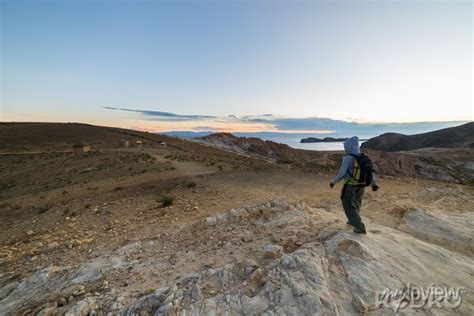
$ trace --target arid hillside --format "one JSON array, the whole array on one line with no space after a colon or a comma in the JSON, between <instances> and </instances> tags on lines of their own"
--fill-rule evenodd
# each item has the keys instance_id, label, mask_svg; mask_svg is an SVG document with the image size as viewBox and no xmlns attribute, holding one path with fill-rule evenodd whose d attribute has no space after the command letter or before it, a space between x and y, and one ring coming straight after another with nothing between
<instances>
[{"instance_id":1,"label":"arid hillside","mask_svg":"<svg viewBox=\"0 0 474 316\"><path fill-rule=\"evenodd\" d=\"M362 150L370 156L373 161L378 174L402 177L431 179L436 180L469 184L474 184L474 148L431 148L399 152L368 149L365 145ZM318 152L291 148L287 145L254 138L237 137L228 133L219 133L195 139L200 142L241 155L278 163L285 163L288 167L314 173L335 170L343 155L343 152Z\"/></svg>"},{"instance_id":2,"label":"arid hillside","mask_svg":"<svg viewBox=\"0 0 474 316\"><path fill-rule=\"evenodd\" d=\"M290 163L311 161L318 158L318 153L310 151L295 149L285 144L282 144L270 141L265 141L259 138L237 137L229 133L217 133L206 136L194 138L196 140L219 148L224 149L244 155L279 163Z\"/></svg>"},{"instance_id":3,"label":"arid hillside","mask_svg":"<svg viewBox=\"0 0 474 316\"><path fill-rule=\"evenodd\" d=\"M0 158L0 315L208 315L396 315L393 305L377 305L376 294L385 289L400 289L408 283L420 286L462 287L462 304L455 308L434 309L427 307L401 310L408 315L472 315L474 301L472 280L474 261L473 225L474 191L473 186L422 179L410 173L398 176L411 168L409 164L419 160L415 152L406 154L399 171L391 175L379 174L379 192L366 191L361 214L368 228L368 235L356 235L348 225L340 204L340 186L330 190L329 185L342 153L314 153L314 160L298 163L278 163L232 152L196 142L127 130L78 124L23 124L0 124L1 149ZM376 161L385 161L392 169L398 165L397 157L372 155ZM74 152L72 147L77 141L93 145L90 152ZM417 154L445 156L444 151L428 152ZM133 146L125 147L122 142L125 138ZM136 147L136 140L142 141L142 147Z\"/></svg>"},{"instance_id":4,"label":"arid hillside","mask_svg":"<svg viewBox=\"0 0 474 316\"><path fill-rule=\"evenodd\" d=\"M474 148L474 121L460 126L448 128L431 132L413 135L406 135L394 133L386 133L366 141L362 146L364 148L385 151L401 151L414 150L422 148Z\"/></svg>"}]
</instances>

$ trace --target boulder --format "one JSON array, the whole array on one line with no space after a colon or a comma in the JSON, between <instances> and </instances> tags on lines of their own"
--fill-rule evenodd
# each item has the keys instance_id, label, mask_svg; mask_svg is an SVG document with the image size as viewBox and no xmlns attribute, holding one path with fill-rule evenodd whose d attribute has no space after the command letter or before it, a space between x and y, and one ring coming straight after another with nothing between
<instances>
[{"instance_id":1,"label":"boulder","mask_svg":"<svg viewBox=\"0 0 474 316\"><path fill-rule=\"evenodd\" d=\"M276 258L282 255L283 251L283 247L278 245L271 244L267 244L263 249L263 257L269 259Z\"/></svg>"}]
</instances>

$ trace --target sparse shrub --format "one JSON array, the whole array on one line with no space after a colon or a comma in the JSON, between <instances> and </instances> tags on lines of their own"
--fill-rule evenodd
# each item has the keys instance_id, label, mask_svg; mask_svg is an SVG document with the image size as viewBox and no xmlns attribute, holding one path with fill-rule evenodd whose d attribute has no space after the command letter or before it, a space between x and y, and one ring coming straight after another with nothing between
<instances>
[{"instance_id":1,"label":"sparse shrub","mask_svg":"<svg viewBox=\"0 0 474 316\"><path fill-rule=\"evenodd\" d=\"M172 205L174 201L174 198L171 196L167 194L160 194L158 197L158 201L161 205L163 207L167 207Z\"/></svg>"},{"instance_id":2,"label":"sparse shrub","mask_svg":"<svg viewBox=\"0 0 474 316\"><path fill-rule=\"evenodd\" d=\"M470 179L466 181L465 184L469 186L474 186L474 179Z\"/></svg>"},{"instance_id":3,"label":"sparse shrub","mask_svg":"<svg viewBox=\"0 0 474 316\"><path fill-rule=\"evenodd\" d=\"M182 184L183 187L186 188L195 188L197 184L195 182L191 181L183 181Z\"/></svg>"},{"instance_id":4,"label":"sparse shrub","mask_svg":"<svg viewBox=\"0 0 474 316\"><path fill-rule=\"evenodd\" d=\"M119 191L123 189L122 187L115 187L114 191Z\"/></svg>"},{"instance_id":5,"label":"sparse shrub","mask_svg":"<svg viewBox=\"0 0 474 316\"><path fill-rule=\"evenodd\" d=\"M49 206L45 205L41 206L40 206L36 209L38 210L38 214L42 214L49 210L50 208Z\"/></svg>"}]
</instances>

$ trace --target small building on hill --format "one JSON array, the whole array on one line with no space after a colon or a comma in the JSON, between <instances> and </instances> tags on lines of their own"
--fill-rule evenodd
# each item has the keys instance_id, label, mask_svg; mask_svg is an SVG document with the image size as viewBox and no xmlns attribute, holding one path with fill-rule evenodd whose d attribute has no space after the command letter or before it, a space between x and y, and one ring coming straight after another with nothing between
<instances>
[{"instance_id":1,"label":"small building on hill","mask_svg":"<svg viewBox=\"0 0 474 316\"><path fill-rule=\"evenodd\" d=\"M120 139L118 143L119 147L129 148L128 147L130 146L130 142L129 141L125 139L121 139L121 141Z\"/></svg>"},{"instance_id":2,"label":"small building on hill","mask_svg":"<svg viewBox=\"0 0 474 316\"><path fill-rule=\"evenodd\" d=\"M91 146L83 142L81 142L73 145L73 149L74 153L78 154L83 153L90 152L91 150Z\"/></svg>"},{"instance_id":3,"label":"small building on hill","mask_svg":"<svg viewBox=\"0 0 474 316\"><path fill-rule=\"evenodd\" d=\"M142 141L136 141L136 147L138 148L142 148Z\"/></svg>"},{"instance_id":4,"label":"small building on hill","mask_svg":"<svg viewBox=\"0 0 474 316\"><path fill-rule=\"evenodd\" d=\"M159 143L161 147L166 147L166 142L162 141L160 142Z\"/></svg>"}]
</instances>

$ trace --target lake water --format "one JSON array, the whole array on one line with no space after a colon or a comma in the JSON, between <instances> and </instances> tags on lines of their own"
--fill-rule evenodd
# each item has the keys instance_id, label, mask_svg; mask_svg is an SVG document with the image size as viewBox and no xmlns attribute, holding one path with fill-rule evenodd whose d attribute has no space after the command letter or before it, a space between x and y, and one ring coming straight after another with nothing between
<instances>
[{"instance_id":1,"label":"lake water","mask_svg":"<svg viewBox=\"0 0 474 316\"><path fill-rule=\"evenodd\" d=\"M261 137L262 139L267 140L274 141L274 142L286 144L293 148L298 149L310 150L321 151L343 151L344 147L343 142L318 143L300 143L301 137L269 137ZM359 143L361 144L364 142L362 141Z\"/></svg>"},{"instance_id":2,"label":"lake water","mask_svg":"<svg viewBox=\"0 0 474 316\"><path fill-rule=\"evenodd\" d=\"M300 143L301 139L309 137L321 137L321 135L311 134L300 134L278 133L265 132L257 133L238 133L238 132L233 135L240 137L256 137L265 140L269 140L278 143L286 144L293 148L298 149L310 150L319 151L343 151L344 149L343 142L321 143ZM189 138L208 135L213 133L211 132L200 133L184 132L167 132L166 134L173 136L184 138ZM330 135L336 137L345 137L347 136L341 135ZM362 136L366 139L373 137L369 135Z\"/></svg>"}]
</instances>

